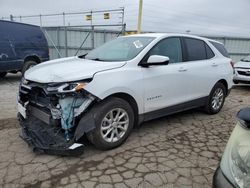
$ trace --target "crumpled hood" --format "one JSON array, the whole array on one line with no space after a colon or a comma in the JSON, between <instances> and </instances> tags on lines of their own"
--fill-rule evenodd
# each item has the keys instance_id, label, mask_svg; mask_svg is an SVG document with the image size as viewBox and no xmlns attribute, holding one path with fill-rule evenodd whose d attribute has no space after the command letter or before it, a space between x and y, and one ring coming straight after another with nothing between
<instances>
[{"instance_id":1,"label":"crumpled hood","mask_svg":"<svg viewBox=\"0 0 250 188\"><path fill-rule=\"evenodd\" d=\"M234 67L236 68L240 67L243 68L241 67L246 68L250 68L250 62L246 62L240 61L236 63L235 63Z\"/></svg>"},{"instance_id":2,"label":"crumpled hood","mask_svg":"<svg viewBox=\"0 0 250 188\"><path fill-rule=\"evenodd\" d=\"M53 60L43 63L39 64L34 67L31 68L25 72L25 79L32 81L41 83L64 82L76 81L91 78L93 77L95 73L116 68L119 68L126 64L126 62L108 62L96 61L78 58L79 57L71 57L67 58L64 58Z\"/></svg>"}]
</instances>

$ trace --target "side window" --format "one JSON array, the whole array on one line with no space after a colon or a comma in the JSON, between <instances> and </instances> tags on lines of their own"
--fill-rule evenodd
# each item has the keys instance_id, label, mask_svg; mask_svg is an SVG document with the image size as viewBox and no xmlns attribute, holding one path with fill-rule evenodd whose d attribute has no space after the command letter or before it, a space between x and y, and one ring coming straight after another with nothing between
<instances>
[{"instance_id":1,"label":"side window","mask_svg":"<svg viewBox=\"0 0 250 188\"><path fill-rule=\"evenodd\" d=\"M187 61L193 61L207 59L206 50L206 49L204 41L198 39L188 38L184 38L186 46L187 56Z\"/></svg>"},{"instance_id":2,"label":"side window","mask_svg":"<svg viewBox=\"0 0 250 188\"><path fill-rule=\"evenodd\" d=\"M169 63L173 63L182 62L182 55L181 42L179 38L169 38L165 39L156 44L149 52L149 55L157 55L168 56L170 60Z\"/></svg>"},{"instance_id":3,"label":"side window","mask_svg":"<svg viewBox=\"0 0 250 188\"><path fill-rule=\"evenodd\" d=\"M205 44L206 50L207 59L210 59L214 57L215 55L213 51L211 49L207 44Z\"/></svg>"},{"instance_id":4,"label":"side window","mask_svg":"<svg viewBox=\"0 0 250 188\"><path fill-rule=\"evenodd\" d=\"M223 44L222 44L215 42L210 41L215 48L225 57L229 57L229 55Z\"/></svg>"}]
</instances>

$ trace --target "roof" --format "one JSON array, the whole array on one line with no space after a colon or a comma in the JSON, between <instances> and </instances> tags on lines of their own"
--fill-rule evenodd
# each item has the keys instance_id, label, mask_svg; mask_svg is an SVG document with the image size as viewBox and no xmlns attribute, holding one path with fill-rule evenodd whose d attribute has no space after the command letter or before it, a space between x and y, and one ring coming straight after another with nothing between
<instances>
[{"instance_id":1,"label":"roof","mask_svg":"<svg viewBox=\"0 0 250 188\"><path fill-rule=\"evenodd\" d=\"M35 25L24 23L19 22L4 20L0 20L0 24L2 21L2 23L6 22L4 23L16 24L25 25L35 27L41 27L37 25Z\"/></svg>"},{"instance_id":2,"label":"roof","mask_svg":"<svg viewBox=\"0 0 250 188\"><path fill-rule=\"evenodd\" d=\"M210 39L207 38L194 35L187 34L177 33L144 33L142 34L136 34L130 35L127 37L132 36L147 37L153 37L158 38L169 37L174 36L189 37L199 39L207 41L213 41L219 43L218 41Z\"/></svg>"}]
</instances>

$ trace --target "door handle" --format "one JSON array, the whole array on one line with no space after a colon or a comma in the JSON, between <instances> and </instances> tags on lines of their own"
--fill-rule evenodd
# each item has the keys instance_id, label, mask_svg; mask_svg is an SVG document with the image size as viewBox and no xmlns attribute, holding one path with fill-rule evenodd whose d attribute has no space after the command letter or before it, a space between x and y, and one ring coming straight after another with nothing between
<instances>
[{"instance_id":1,"label":"door handle","mask_svg":"<svg viewBox=\"0 0 250 188\"><path fill-rule=\"evenodd\" d=\"M185 68L181 68L177 71L182 72L184 72L188 70Z\"/></svg>"},{"instance_id":2,"label":"door handle","mask_svg":"<svg viewBox=\"0 0 250 188\"><path fill-rule=\"evenodd\" d=\"M212 67L217 67L219 65L215 63L214 64L213 62Z\"/></svg>"}]
</instances>

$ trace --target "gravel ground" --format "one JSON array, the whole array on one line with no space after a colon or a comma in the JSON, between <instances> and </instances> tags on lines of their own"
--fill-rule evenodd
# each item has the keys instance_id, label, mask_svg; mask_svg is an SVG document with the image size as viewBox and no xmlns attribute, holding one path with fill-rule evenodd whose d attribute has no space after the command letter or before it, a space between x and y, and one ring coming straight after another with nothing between
<instances>
[{"instance_id":1,"label":"gravel ground","mask_svg":"<svg viewBox=\"0 0 250 188\"><path fill-rule=\"evenodd\" d=\"M100 151L89 145L87 146L84 154L79 157L69 157L51 156L43 154L35 154L31 150L18 136L20 131L16 117L16 93L18 89L18 81L21 75L9 75L4 79L0 80L0 181L0 187L84 187L88 188L95 187L105 188L108 187L149 187L211 187L213 173L218 164L226 143L236 122L235 115L240 108L250 105L250 87L244 86L240 86L234 87L221 112L217 115L209 116L198 110L194 110L185 112L144 123L140 127L135 129L125 144L118 148L108 151Z\"/></svg>"}]
</instances>

